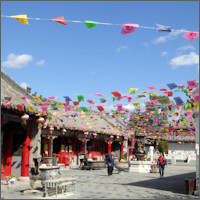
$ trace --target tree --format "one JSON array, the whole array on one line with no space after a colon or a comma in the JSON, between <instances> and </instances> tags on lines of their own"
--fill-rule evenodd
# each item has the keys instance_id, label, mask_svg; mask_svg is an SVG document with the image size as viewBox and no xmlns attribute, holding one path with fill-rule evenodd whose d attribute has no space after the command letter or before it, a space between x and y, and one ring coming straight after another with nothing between
<instances>
[{"instance_id":1,"label":"tree","mask_svg":"<svg viewBox=\"0 0 200 200\"><path fill-rule=\"evenodd\" d=\"M165 141L160 141L159 146L158 144L158 149L159 151L164 153L164 151L167 155L168 153L168 143L164 142Z\"/></svg>"}]
</instances>

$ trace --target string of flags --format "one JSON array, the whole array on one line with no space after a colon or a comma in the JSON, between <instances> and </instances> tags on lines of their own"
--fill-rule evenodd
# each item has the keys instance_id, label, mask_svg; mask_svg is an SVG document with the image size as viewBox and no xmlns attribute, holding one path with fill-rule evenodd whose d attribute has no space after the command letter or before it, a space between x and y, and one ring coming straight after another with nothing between
<instances>
[{"instance_id":1,"label":"string of flags","mask_svg":"<svg viewBox=\"0 0 200 200\"><path fill-rule=\"evenodd\" d=\"M185 110L184 114L179 113L175 110L171 109L173 105L172 103L167 104L167 110L158 112L158 110L149 108L156 108L152 105L160 105L160 100L155 94L155 99L147 101L146 110L142 110L138 106L142 105L138 102L131 103L137 108L136 111L132 112L127 111L122 103L115 104L116 110L112 110L109 116L116 120L120 118L122 123L126 126L126 128L121 126L117 127L111 124L106 127L100 127L95 124L91 127L90 123L96 121L99 115L101 120L102 118L108 116L105 109L102 105L95 105L95 102L91 98L86 101L94 106L86 107L80 106L81 113L76 106L85 101L84 95L78 95L76 100L73 101L69 96L64 96L65 102L60 102L54 101L58 98L55 96L49 96L48 98L51 102L42 102L41 97L33 96L34 103L25 97L21 97L21 100L27 103L27 107L30 112L35 112L37 116L47 115L47 120L44 125L44 128L47 127L47 123L50 123L50 126L55 126L58 130L63 127L70 129L86 130L93 131L99 128L101 129L101 133L109 134L108 131L113 127L115 131L111 134L123 135L129 137L134 132L141 135L144 135L149 138L170 138L172 137L179 138L183 136L187 139L192 140L195 133L195 128L192 116L192 104L189 102L184 103L180 97L173 97L177 110L180 108ZM199 89L199 82L192 80L187 81L188 87L182 84L179 85L174 83L166 84L170 90L178 88L182 90L182 92L192 91L194 89ZM1 100L1 105L9 110L12 106L13 97L3 97ZM198 110L199 104L199 93L192 95L193 106L195 110ZM119 101L129 96L122 96L119 92L115 91L110 93ZM71 125L62 124L65 120L70 123L73 121L79 123L78 127L74 127ZM25 103L17 103L17 110L23 111ZM106 100L103 94L99 93L93 94L100 97L100 102L104 102ZM131 88L128 92L137 92L140 88ZM148 90L154 90L158 88L154 86L148 86ZM167 87L159 90L163 92L168 91ZM172 126L169 117L172 117L172 122L176 124ZM189 123L189 124L184 123L186 117ZM71 101L74 105L74 107L69 106ZM95 106L98 111L92 110ZM61 125L57 124L60 120ZM142 91L147 93L150 91ZM169 123L169 127L165 125ZM177 121L176 117L179 117Z\"/></svg>"},{"instance_id":2,"label":"string of flags","mask_svg":"<svg viewBox=\"0 0 200 200\"><path fill-rule=\"evenodd\" d=\"M121 34L125 35L130 33L134 33L136 29L136 28L140 28L156 30L162 32L179 32L184 33L182 36L182 37L191 41L195 41L193 40L199 37L199 32L183 30L184 29L178 30L172 29L170 28L172 27L158 24L156 24L156 27L152 27L142 26L138 24L120 24L106 23L93 21L87 20L83 21L65 20L66 19L62 16L52 19L33 18L27 17L26 13L22 15L15 15L11 16L1 15L1 17L8 18L14 18L16 19L23 24L29 24L28 20L30 19L33 20L46 20L55 22L59 23L63 25L67 25L68 23L66 22L79 23L84 23L84 25L88 28L94 28L98 25L100 24L103 25L110 25L121 26Z\"/></svg>"}]
</instances>

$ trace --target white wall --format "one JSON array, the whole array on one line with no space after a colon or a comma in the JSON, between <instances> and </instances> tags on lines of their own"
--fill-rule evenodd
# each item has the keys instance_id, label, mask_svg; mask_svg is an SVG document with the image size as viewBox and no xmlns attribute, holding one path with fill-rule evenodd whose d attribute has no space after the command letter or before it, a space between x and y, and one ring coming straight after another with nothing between
<instances>
[{"instance_id":1,"label":"white wall","mask_svg":"<svg viewBox=\"0 0 200 200\"><path fill-rule=\"evenodd\" d=\"M182 144L176 143L168 143L168 154L165 154L165 157L168 159L172 159L173 155L174 157L174 159L179 160L186 160L188 156L189 155L190 155L190 159L192 160L196 160L195 147L195 143L180 143Z\"/></svg>"}]
</instances>

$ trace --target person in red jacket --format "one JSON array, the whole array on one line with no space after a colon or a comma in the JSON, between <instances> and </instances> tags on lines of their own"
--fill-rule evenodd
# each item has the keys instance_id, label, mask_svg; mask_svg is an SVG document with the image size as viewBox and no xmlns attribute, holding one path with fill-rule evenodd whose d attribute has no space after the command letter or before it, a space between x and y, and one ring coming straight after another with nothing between
<instances>
[{"instance_id":1,"label":"person in red jacket","mask_svg":"<svg viewBox=\"0 0 200 200\"><path fill-rule=\"evenodd\" d=\"M159 165L159 168L160 178L163 178L165 165L167 165L167 162L164 156L163 152L161 152L159 157L158 160L157 165Z\"/></svg>"}]
</instances>

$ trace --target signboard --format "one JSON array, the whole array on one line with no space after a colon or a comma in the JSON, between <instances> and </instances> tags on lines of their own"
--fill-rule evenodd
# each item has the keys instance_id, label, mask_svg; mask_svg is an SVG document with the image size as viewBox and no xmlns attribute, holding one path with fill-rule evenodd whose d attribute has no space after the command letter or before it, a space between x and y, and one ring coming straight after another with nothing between
<instances>
[{"instance_id":1,"label":"signboard","mask_svg":"<svg viewBox=\"0 0 200 200\"><path fill-rule=\"evenodd\" d=\"M61 152L65 152L65 145L61 145Z\"/></svg>"},{"instance_id":2,"label":"signboard","mask_svg":"<svg viewBox=\"0 0 200 200\"><path fill-rule=\"evenodd\" d=\"M69 152L72 152L72 145L69 145Z\"/></svg>"},{"instance_id":3,"label":"signboard","mask_svg":"<svg viewBox=\"0 0 200 200\"><path fill-rule=\"evenodd\" d=\"M44 144L44 152L46 152L47 151L48 153L48 144Z\"/></svg>"}]
</instances>

